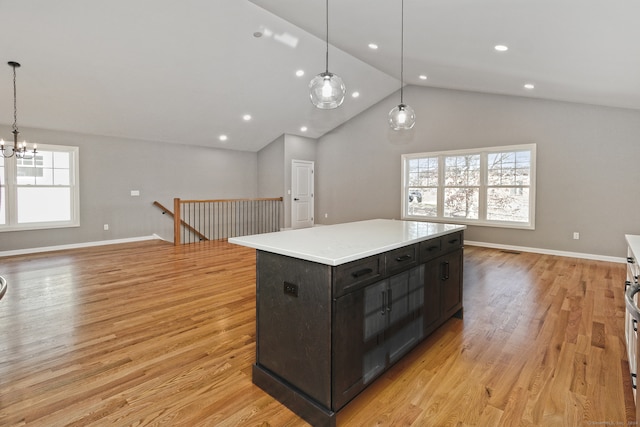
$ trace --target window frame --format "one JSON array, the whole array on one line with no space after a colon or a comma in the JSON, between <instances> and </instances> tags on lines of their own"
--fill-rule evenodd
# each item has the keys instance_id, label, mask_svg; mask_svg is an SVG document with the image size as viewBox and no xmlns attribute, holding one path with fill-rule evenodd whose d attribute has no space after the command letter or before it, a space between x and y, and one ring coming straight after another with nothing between
<instances>
[{"instance_id":1,"label":"window frame","mask_svg":"<svg viewBox=\"0 0 640 427\"><path fill-rule=\"evenodd\" d=\"M38 152L62 152L70 154L69 185L30 185L18 184L18 175L17 158L13 157L4 159L4 176L0 176L2 186L5 190L5 199L0 201L5 209L5 224L0 224L0 232L34 230L76 227L80 226L80 206L79 199L80 195L79 170L79 147L58 145L38 144ZM22 187L31 187L70 188L70 210L71 216L70 220L21 223L18 223L18 190Z\"/></svg>"},{"instance_id":2,"label":"window frame","mask_svg":"<svg viewBox=\"0 0 640 427\"><path fill-rule=\"evenodd\" d=\"M536 174L536 154L537 148L535 143L529 144L487 147L473 149L469 149L403 154L401 158L401 215L402 219L432 222L441 222L480 226L534 230L535 226ZM478 202L478 219L444 217L444 189L453 187L445 185L444 166L446 157L468 156L471 155L480 155L480 170ZM422 158L438 158L437 187L431 186L425 186L425 188L436 188L437 206L437 216L409 215L409 189L417 186L409 186L409 161ZM515 185L505 186L489 185L488 174L488 158L490 154L501 153L520 152L524 151L530 152L530 164L529 185ZM487 219L488 190L494 188L529 188L529 203L528 222L496 220Z\"/></svg>"}]
</instances>

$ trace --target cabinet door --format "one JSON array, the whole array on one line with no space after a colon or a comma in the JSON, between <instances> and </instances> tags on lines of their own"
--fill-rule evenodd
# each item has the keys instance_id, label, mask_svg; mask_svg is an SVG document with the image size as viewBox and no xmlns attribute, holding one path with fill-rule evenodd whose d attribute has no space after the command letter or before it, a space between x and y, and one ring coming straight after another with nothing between
<instances>
[{"instance_id":1,"label":"cabinet door","mask_svg":"<svg viewBox=\"0 0 640 427\"><path fill-rule=\"evenodd\" d=\"M333 367L332 410L337 411L363 388L363 356L365 352L365 342L362 336L364 328L364 292L361 290L350 293L339 298L334 303L334 326L332 352Z\"/></svg>"},{"instance_id":2,"label":"cabinet door","mask_svg":"<svg viewBox=\"0 0 640 427\"><path fill-rule=\"evenodd\" d=\"M423 314L424 318L424 332L427 334L434 330L439 324L441 317L441 264L439 258L425 264L424 281L424 310Z\"/></svg>"},{"instance_id":3,"label":"cabinet door","mask_svg":"<svg viewBox=\"0 0 640 427\"><path fill-rule=\"evenodd\" d=\"M463 266L462 253L462 249L460 249L445 255L440 258L440 266L443 318L445 320L459 312L462 307L462 270Z\"/></svg>"},{"instance_id":4,"label":"cabinet door","mask_svg":"<svg viewBox=\"0 0 640 427\"><path fill-rule=\"evenodd\" d=\"M422 308L424 304L424 266L420 265L404 273L399 274L390 278L388 296L389 322L385 335L385 341L389 359L389 363L393 363L415 346L423 336Z\"/></svg>"},{"instance_id":5,"label":"cabinet door","mask_svg":"<svg viewBox=\"0 0 640 427\"><path fill-rule=\"evenodd\" d=\"M384 344L382 335L386 324L387 314L385 300L382 293L387 291L388 280L384 280L367 287L347 294L334 300L333 337L332 355L333 361L333 379L332 410L337 411L359 393L369 381L383 371L386 365Z\"/></svg>"},{"instance_id":6,"label":"cabinet door","mask_svg":"<svg viewBox=\"0 0 640 427\"><path fill-rule=\"evenodd\" d=\"M364 289L364 342L371 342L375 339L378 343L374 346L369 344L363 356L363 380L365 384L384 371L386 364L386 351L383 339L383 334L388 322L388 305L387 300L389 280L388 279L369 286Z\"/></svg>"}]
</instances>

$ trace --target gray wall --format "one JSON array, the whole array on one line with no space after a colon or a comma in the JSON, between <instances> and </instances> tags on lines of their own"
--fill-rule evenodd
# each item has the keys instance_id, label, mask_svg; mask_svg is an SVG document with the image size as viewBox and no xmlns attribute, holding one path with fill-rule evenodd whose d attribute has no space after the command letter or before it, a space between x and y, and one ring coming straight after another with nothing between
<instances>
[{"instance_id":1,"label":"gray wall","mask_svg":"<svg viewBox=\"0 0 640 427\"><path fill-rule=\"evenodd\" d=\"M284 163L284 147L285 139L283 135L272 142L258 152L257 157L258 197L263 198L280 197L285 194L285 175L283 163Z\"/></svg>"},{"instance_id":2,"label":"gray wall","mask_svg":"<svg viewBox=\"0 0 640 427\"><path fill-rule=\"evenodd\" d=\"M147 236L155 233L168 240L173 240L172 220L151 204L156 200L173 211L173 197L188 199L251 198L257 197L257 153L114 138L44 130L21 128L21 133L28 141L43 144L80 146L80 227L45 230L0 233L0 251L4 251ZM10 134L10 127L0 127L0 134ZM130 190L140 190L140 197L130 197ZM109 231L103 231L103 224L109 224Z\"/></svg>"},{"instance_id":3,"label":"gray wall","mask_svg":"<svg viewBox=\"0 0 640 427\"><path fill-rule=\"evenodd\" d=\"M284 197L284 209L283 228L291 228L291 176L292 160L300 160L315 161L317 140L288 134L284 134L258 152L258 185L259 197Z\"/></svg>"},{"instance_id":4,"label":"gray wall","mask_svg":"<svg viewBox=\"0 0 640 427\"><path fill-rule=\"evenodd\" d=\"M326 224L374 218L401 218L401 154L529 143L537 143L537 177L536 230L522 230L470 226L465 236L467 240L618 257L626 256L624 234L640 234L640 115L639 111L470 92L409 86L405 90L404 100L416 110L417 124L411 132L401 135L388 130L387 113L400 101L398 92L320 139L318 144L316 170L316 219ZM572 240L573 231L580 231L580 240Z\"/></svg>"},{"instance_id":5,"label":"gray wall","mask_svg":"<svg viewBox=\"0 0 640 427\"><path fill-rule=\"evenodd\" d=\"M640 111L459 91L408 86L405 90L405 101L416 110L418 121L412 132L400 134L389 131L386 114L399 102L399 94L395 94L318 140L285 135L258 153L243 152L22 128L22 135L31 142L80 146L81 227L74 228L0 233L0 251L146 236L155 233L172 240L172 222L151 205L155 199L172 209L173 197L204 199L285 196L285 226L290 226L290 202L287 192L291 187L291 159L315 161L315 223L334 223L372 218L400 218L401 154L528 143L536 143L538 150L536 230L518 230L489 227L469 227L465 238L475 241L619 257L625 256L624 234L640 234L640 202L637 187L640 183ZM130 197L130 190L140 190L140 197ZM572 240L573 231L580 232L581 240ZM0 127L1 134L10 134L10 127ZM102 231L105 223L110 225L110 231Z\"/></svg>"}]
</instances>

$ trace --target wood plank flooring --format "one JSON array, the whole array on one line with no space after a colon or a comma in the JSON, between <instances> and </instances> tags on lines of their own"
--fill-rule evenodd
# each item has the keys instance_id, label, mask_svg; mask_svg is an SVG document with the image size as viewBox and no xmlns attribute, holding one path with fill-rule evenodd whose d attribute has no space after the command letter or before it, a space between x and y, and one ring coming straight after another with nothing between
<instances>
[{"instance_id":1,"label":"wood plank flooring","mask_svg":"<svg viewBox=\"0 0 640 427\"><path fill-rule=\"evenodd\" d=\"M0 258L0 272L9 282L7 294L0 302L0 426L305 426L305 422L251 383L251 365L255 359L255 251L223 242L211 242L177 247L160 241L135 243L22 256ZM451 319L348 405L338 416L339 426L544 426L635 425L635 414L624 342L624 265L526 253L518 254L469 246L465 250L464 320Z\"/></svg>"}]
</instances>

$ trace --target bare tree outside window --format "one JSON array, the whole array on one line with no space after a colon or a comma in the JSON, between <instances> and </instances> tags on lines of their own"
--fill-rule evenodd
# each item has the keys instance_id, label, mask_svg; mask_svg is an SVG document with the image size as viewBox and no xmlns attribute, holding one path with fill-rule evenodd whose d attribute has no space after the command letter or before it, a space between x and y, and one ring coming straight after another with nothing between
<instances>
[{"instance_id":1,"label":"bare tree outside window","mask_svg":"<svg viewBox=\"0 0 640 427\"><path fill-rule=\"evenodd\" d=\"M529 213L529 194L531 159L530 152L514 152L490 153L488 157L487 219L503 221L527 222Z\"/></svg>"},{"instance_id":2,"label":"bare tree outside window","mask_svg":"<svg viewBox=\"0 0 640 427\"><path fill-rule=\"evenodd\" d=\"M444 175L444 217L453 218L477 219L479 214L480 165L480 155L474 154L475 155L453 156L446 156L444 159L445 166Z\"/></svg>"},{"instance_id":3,"label":"bare tree outside window","mask_svg":"<svg viewBox=\"0 0 640 427\"><path fill-rule=\"evenodd\" d=\"M517 146L497 147L472 150L462 150L438 153L410 154L403 156L403 217L409 219L417 219L421 218L482 225L497 225L532 229L534 225L533 217L534 207L535 144Z\"/></svg>"}]
</instances>

